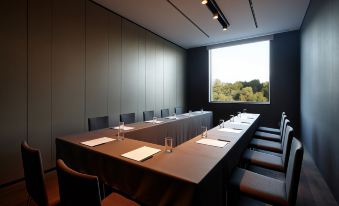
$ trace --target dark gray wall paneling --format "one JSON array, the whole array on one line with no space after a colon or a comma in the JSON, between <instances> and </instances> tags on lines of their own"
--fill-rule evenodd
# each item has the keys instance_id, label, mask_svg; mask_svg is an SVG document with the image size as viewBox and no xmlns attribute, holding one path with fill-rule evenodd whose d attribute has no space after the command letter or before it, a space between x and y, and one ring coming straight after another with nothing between
<instances>
[{"instance_id":1,"label":"dark gray wall paneling","mask_svg":"<svg viewBox=\"0 0 339 206\"><path fill-rule=\"evenodd\" d=\"M109 91L108 100L108 108L110 120L110 126L119 122L119 118L121 103L121 87L122 65L122 55L121 51L122 43L121 22L122 18L112 13L109 16L109 23L108 27L109 31L109 76L108 87Z\"/></svg>"},{"instance_id":2,"label":"dark gray wall paneling","mask_svg":"<svg viewBox=\"0 0 339 206\"><path fill-rule=\"evenodd\" d=\"M301 30L301 130L304 144L313 157L317 165L332 191L337 201L339 201L339 155L337 154L339 149L339 141L337 129L339 126L337 119L339 114L338 104L339 100L339 89L338 85L339 73L339 28L338 24L339 12L339 2L334 0L315 0L311 2Z\"/></svg>"},{"instance_id":3,"label":"dark gray wall paneling","mask_svg":"<svg viewBox=\"0 0 339 206\"><path fill-rule=\"evenodd\" d=\"M180 65L176 59L184 58L185 51L137 25L90 1L84 0L67 1L63 0L30 0L27 6L27 0L1 1L0 10L0 17L1 28L5 28L5 32L1 32L0 62L1 66L0 81L1 103L0 142L0 185L21 178L23 174L21 165L20 142L25 138L33 146L41 150L44 165L46 170L55 166L55 137L87 131L87 118L98 116L109 115L110 125L116 125L119 121L119 113L136 112L138 121L142 121L142 112L146 110L154 110L159 117L165 95L172 95L183 89L184 82L178 83L176 76L165 77L163 72L165 67L170 71L176 71L166 75L173 75L185 69L184 65ZM166 94L162 92L165 79L168 85ZM177 98L170 104L168 96L168 106L176 107ZM170 55L167 62L163 62L166 55ZM171 51L165 54L164 50Z\"/></svg>"},{"instance_id":4,"label":"dark gray wall paneling","mask_svg":"<svg viewBox=\"0 0 339 206\"><path fill-rule=\"evenodd\" d=\"M23 173L21 163L20 145L21 141L27 138L27 2L23 0L14 0L12 1L1 1L0 6L0 26L1 30L0 35L0 106L1 119L0 126L0 184L22 176Z\"/></svg>"},{"instance_id":5,"label":"dark gray wall paneling","mask_svg":"<svg viewBox=\"0 0 339 206\"><path fill-rule=\"evenodd\" d=\"M108 11L89 1L87 1L86 4L86 119L93 117L108 116L108 91L109 69L109 59L108 61L109 53L109 33L108 29L109 13Z\"/></svg>"},{"instance_id":6,"label":"dark gray wall paneling","mask_svg":"<svg viewBox=\"0 0 339 206\"><path fill-rule=\"evenodd\" d=\"M163 41L159 38L157 38L156 41L156 49L155 76L155 115L159 116L160 118L161 114L161 109L163 109L164 103L163 93L164 89L164 83L163 85L164 79L164 45Z\"/></svg>"},{"instance_id":7,"label":"dark gray wall paneling","mask_svg":"<svg viewBox=\"0 0 339 206\"><path fill-rule=\"evenodd\" d=\"M156 54L156 45L155 40L156 38L154 34L148 33L147 32L146 39L146 71L145 75L146 83L146 110L154 110L155 108L155 74Z\"/></svg>"},{"instance_id":8,"label":"dark gray wall paneling","mask_svg":"<svg viewBox=\"0 0 339 206\"><path fill-rule=\"evenodd\" d=\"M52 35L52 0L30 0L28 3L29 12L28 21L28 136L29 144L34 147L39 148L42 154L43 163L46 168L52 168L52 159L51 148L52 144L51 133L51 70L52 56L51 58Z\"/></svg>"},{"instance_id":9,"label":"dark gray wall paneling","mask_svg":"<svg viewBox=\"0 0 339 206\"><path fill-rule=\"evenodd\" d=\"M137 90L138 106L137 113L137 117L138 121L142 121L143 119L143 113L146 109L146 80L145 76L146 70L146 31L143 29L139 27L138 30L138 58L138 84L136 90Z\"/></svg>"},{"instance_id":10,"label":"dark gray wall paneling","mask_svg":"<svg viewBox=\"0 0 339 206\"><path fill-rule=\"evenodd\" d=\"M123 103L121 106L121 113L128 113L132 112L136 113L138 109L138 88L137 90L138 84L138 48L139 50L138 28L132 23L124 19L122 22L122 81L121 100Z\"/></svg>"},{"instance_id":11,"label":"dark gray wall paneling","mask_svg":"<svg viewBox=\"0 0 339 206\"><path fill-rule=\"evenodd\" d=\"M53 31L52 60L52 144L52 162L54 165L55 159L55 138L67 134L80 132L85 130L85 45L85 1L81 0L68 1L66 0L53 1Z\"/></svg>"},{"instance_id":12,"label":"dark gray wall paneling","mask_svg":"<svg viewBox=\"0 0 339 206\"><path fill-rule=\"evenodd\" d=\"M235 103L209 103L209 58L208 50L204 47L197 48L188 50L187 55L188 66L187 77L186 101L189 109L196 110L202 108L214 111L214 124L218 123L220 119L228 119L230 114L234 114L246 107L249 112L260 113L262 116L260 124L271 127L278 127L278 123L281 116L281 112L285 111L298 135L299 127L299 100L300 94L299 90L300 86L299 81L300 75L299 64L299 31L291 32L274 35L274 39L270 43L270 96L271 94L270 104L257 104Z\"/></svg>"}]
</instances>

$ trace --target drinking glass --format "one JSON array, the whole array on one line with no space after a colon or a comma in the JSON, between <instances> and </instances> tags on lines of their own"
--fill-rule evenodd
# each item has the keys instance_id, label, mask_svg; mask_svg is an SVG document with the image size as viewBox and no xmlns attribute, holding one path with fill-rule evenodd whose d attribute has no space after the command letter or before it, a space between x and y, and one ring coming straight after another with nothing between
<instances>
[{"instance_id":1,"label":"drinking glass","mask_svg":"<svg viewBox=\"0 0 339 206\"><path fill-rule=\"evenodd\" d=\"M176 118L176 113L173 113L173 116L175 120Z\"/></svg>"},{"instance_id":2,"label":"drinking glass","mask_svg":"<svg viewBox=\"0 0 339 206\"><path fill-rule=\"evenodd\" d=\"M207 127L206 126L202 126L202 135L201 133L202 138L207 138Z\"/></svg>"},{"instance_id":3,"label":"drinking glass","mask_svg":"<svg viewBox=\"0 0 339 206\"><path fill-rule=\"evenodd\" d=\"M230 122L234 122L234 115L230 115Z\"/></svg>"},{"instance_id":4,"label":"drinking glass","mask_svg":"<svg viewBox=\"0 0 339 206\"><path fill-rule=\"evenodd\" d=\"M165 152L169 153L173 152L173 138L171 137L165 137Z\"/></svg>"},{"instance_id":5,"label":"drinking glass","mask_svg":"<svg viewBox=\"0 0 339 206\"><path fill-rule=\"evenodd\" d=\"M189 116L191 116L192 112L192 110L189 110Z\"/></svg>"},{"instance_id":6,"label":"drinking glass","mask_svg":"<svg viewBox=\"0 0 339 206\"><path fill-rule=\"evenodd\" d=\"M157 120L157 117L155 115L153 118L153 122L151 123L156 124Z\"/></svg>"},{"instance_id":7,"label":"drinking glass","mask_svg":"<svg viewBox=\"0 0 339 206\"><path fill-rule=\"evenodd\" d=\"M124 122L119 122L118 133L118 139L119 141L124 140Z\"/></svg>"},{"instance_id":8,"label":"drinking glass","mask_svg":"<svg viewBox=\"0 0 339 206\"><path fill-rule=\"evenodd\" d=\"M246 113L247 111L247 109L243 109L243 113Z\"/></svg>"},{"instance_id":9,"label":"drinking glass","mask_svg":"<svg viewBox=\"0 0 339 206\"><path fill-rule=\"evenodd\" d=\"M224 128L224 119L220 119L219 122L219 126L220 128Z\"/></svg>"},{"instance_id":10,"label":"drinking glass","mask_svg":"<svg viewBox=\"0 0 339 206\"><path fill-rule=\"evenodd\" d=\"M241 112L237 112L237 115L240 119L241 117Z\"/></svg>"},{"instance_id":11,"label":"drinking glass","mask_svg":"<svg viewBox=\"0 0 339 206\"><path fill-rule=\"evenodd\" d=\"M201 111L202 114L204 111L202 107L200 111Z\"/></svg>"}]
</instances>

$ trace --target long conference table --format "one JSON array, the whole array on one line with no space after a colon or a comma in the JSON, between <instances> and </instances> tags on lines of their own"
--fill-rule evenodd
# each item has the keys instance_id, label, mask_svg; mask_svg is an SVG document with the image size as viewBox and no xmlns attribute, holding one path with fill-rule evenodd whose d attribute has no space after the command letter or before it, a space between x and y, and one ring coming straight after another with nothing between
<instances>
[{"instance_id":1,"label":"long conference table","mask_svg":"<svg viewBox=\"0 0 339 206\"><path fill-rule=\"evenodd\" d=\"M95 131L61 137L56 139L57 157L63 159L69 166L77 171L98 176L100 181L122 192L143 205L226 205L227 183L232 170L236 167L243 151L247 146L258 124L260 114L242 114L243 117L236 117L234 122L226 121L223 128L217 127L211 128L213 112L194 112L190 114L178 115L178 119L160 119L163 123L155 124L142 122L126 125L135 128L125 132L125 139L121 141L114 141L93 147L83 145L82 142L102 137L116 138L117 130L109 128ZM120 155L144 146L162 150L155 154L151 158L141 162L126 158ZM222 148L197 143L201 138L201 125L209 127L206 139L225 140L230 142ZM175 147L172 153L164 152L164 139L167 135L173 137Z\"/></svg>"}]
</instances>

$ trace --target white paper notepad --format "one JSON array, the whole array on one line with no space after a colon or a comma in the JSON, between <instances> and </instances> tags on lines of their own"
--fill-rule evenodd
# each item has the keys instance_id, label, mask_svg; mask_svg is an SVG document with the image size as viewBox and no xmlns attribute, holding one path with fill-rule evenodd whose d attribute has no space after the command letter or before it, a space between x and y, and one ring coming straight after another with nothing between
<instances>
[{"instance_id":1,"label":"white paper notepad","mask_svg":"<svg viewBox=\"0 0 339 206\"><path fill-rule=\"evenodd\" d=\"M222 148L222 147L226 146L229 142L216 140L212 139L202 138L204 139L201 139L195 142L197 143L211 146L218 147Z\"/></svg>"},{"instance_id":2,"label":"white paper notepad","mask_svg":"<svg viewBox=\"0 0 339 206\"><path fill-rule=\"evenodd\" d=\"M220 128L222 129L218 129L218 131L226 132L237 133L241 133L242 131L242 129L238 129L228 128Z\"/></svg>"},{"instance_id":3,"label":"white paper notepad","mask_svg":"<svg viewBox=\"0 0 339 206\"><path fill-rule=\"evenodd\" d=\"M152 123L159 124L163 122L164 121L158 121L160 120L154 121L153 120L144 121L147 123Z\"/></svg>"},{"instance_id":4,"label":"white paper notepad","mask_svg":"<svg viewBox=\"0 0 339 206\"><path fill-rule=\"evenodd\" d=\"M227 123L238 125L249 125L252 123L248 122L242 121L237 121L233 122L227 121Z\"/></svg>"},{"instance_id":5,"label":"white paper notepad","mask_svg":"<svg viewBox=\"0 0 339 206\"><path fill-rule=\"evenodd\" d=\"M169 116L165 118L169 119L178 119L178 117L171 116Z\"/></svg>"},{"instance_id":6,"label":"white paper notepad","mask_svg":"<svg viewBox=\"0 0 339 206\"><path fill-rule=\"evenodd\" d=\"M83 142L80 143L82 144L93 147L99 145L104 144L108 142L114 141L117 140L112 138L106 137L103 137L99 138Z\"/></svg>"},{"instance_id":7,"label":"white paper notepad","mask_svg":"<svg viewBox=\"0 0 339 206\"><path fill-rule=\"evenodd\" d=\"M133 127L124 126L124 130L123 128L124 131L132 130L135 128ZM119 129L119 126L115 126L117 127L114 127L114 129Z\"/></svg>"},{"instance_id":8,"label":"white paper notepad","mask_svg":"<svg viewBox=\"0 0 339 206\"><path fill-rule=\"evenodd\" d=\"M134 160L138 161L142 161L161 151L160 149L151 148L151 147L144 146L139 148L123 154L121 156Z\"/></svg>"}]
</instances>

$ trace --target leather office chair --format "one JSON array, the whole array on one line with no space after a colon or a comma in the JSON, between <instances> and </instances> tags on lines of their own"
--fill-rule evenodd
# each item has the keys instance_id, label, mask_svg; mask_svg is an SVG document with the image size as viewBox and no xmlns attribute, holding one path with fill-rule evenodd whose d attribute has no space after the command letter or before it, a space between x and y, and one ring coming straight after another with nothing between
<instances>
[{"instance_id":1,"label":"leather office chair","mask_svg":"<svg viewBox=\"0 0 339 206\"><path fill-rule=\"evenodd\" d=\"M164 118L169 116L169 109L161 109L161 117Z\"/></svg>"},{"instance_id":2,"label":"leather office chair","mask_svg":"<svg viewBox=\"0 0 339 206\"><path fill-rule=\"evenodd\" d=\"M59 191L55 188L47 190L45 182L45 178L44 173L41 157L40 151L29 146L25 140L21 145L21 152L25 178L26 188L27 192L29 196L27 203L28 206L32 200L40 206L51 206L59 204L59 196L58 192L52 193L52 191ZM58 187L57 185L54 186Z\"/></svg>"},{"instance_id":3,"label":"leather office chair","mask_svg":"<svg viewBox=\"0 0 339 206\"><path fill-rule=\"evenodd\" d=\"M182 107L175 107L174 111L175 109L175 112L176 116L177 115L185 113L184 112L184 108Z\"/></svg>"},{"instance_id":4,"label":"leather office chair","mask_svg":"<svg viewBox=\"0 0 339 206\"><path fill-rule=\"evenodd\" d=\"M152 120L154 116L154 111L144 111L143 114L143 120L145 121Z\"/></svg>"},{"instance_id":5,"label":"leather office chair","mask_svg":"<svg viewBox=\"0 0 339 206\"><path fill-rule=\"evenodd\" d=\"M128 113L126 114L120 114L120 122L124 122L126 124L135 123L135 113Z\"/></svg>"},{"instance_id":6,"label":"leather office chair","mask_svg":"<svg viewBox=\"0 0 339 206\"><path fill-rule=\"evenodd\" d=\"M283 122L284 122L284 118L286 118L286 116L285 112L282 112L280 123L280 128L275 128L265 127L259 126L257 129L258 131L271 133L276 134L281 134L282 130Z\"/></svg>"},{"instance_id":7,"label":"leather office chair","mask_svg":"<svg viewBox=\"0 0 339 206\"><path fill-rule=\"evenodd\" d=\"M303 156L303 149L302 145L298 139L293 138L291 146L290 154L288 162L287 171L284 179L280 180L262 175L245 169L240 168L236 168L233 173L230 179L230 184L232 188L238 190L243 194L252 198L262 201L266 203L277 205L283 205L287 206L291 205L295 205L296 201L301 168Z\"/></svg>"},{"instance_id":8,"label":"leather office chair","mask_svg":"<svg viewBox=\"0 0 339 206\"><path fill-rule=\"evenodd\" d=\"M293 138L293 129L291 126L287 125L285 129L284 136L285 134L283 145L283 152L281 156L279 155L275 155L253 150L248 149L244 152L243 157L244 160L252 165L254 165L274 170L282 172L286 172L288 161L287 161L289 156L292 138Z\"/></svg>"},{"instance_id":9,"label":"leather office chair","mask_svg":"<svg viewBox=\"0 0 339 206\"><path fill-rule=\"evenodd\" d=\"M282 153L283 151L283 144L282 144L284 141L284 136L283 134L281 142L278 142L267 140L255 138L252 139L249 145L249 147L256 148L254 149L266 150L271 152ZM284 132L287 125L291 124L289 123L291 122L287 119L286 118L284 125Z\"/></svg>"},{"instance_id":10,"label":"leather office chair","mask_svg":"<svg viewBox=\"0 0 339 206\"><path fill-rule=\"evenodd\" d=\"M58 177L60 192L60 201L62 206L73 206L77 205L90 206L112 205L125 206L134 206L139 205L133 201L126 198L114 192L102 200L101 199L98 179L96 176L80 173L70 168L59 158L57 161L57 169Z\"/></svg>"},{"instance_id":11,"label":"leather office chair","mask_svg":"<svg viewBox=\"0 0 339 206\"><path fill-rule=\"evenodd\" d=\"M102 117L88 118L88 130L90 131L106 128L110 127L109 126L109 121L108 116L104 116Z\"/></svg>"},{"instance_id":12,"label":"leather office chair","mask_svg":"<svg viewBox=\"0 0 339 206\"><path fill-rule=\"evenodd\" d=\"M271 132L256 131L254 135L255 137L255 138L268 140L272 141L281 142L284 130L284 124L287 117L286 115L283 115L281 121L281 125L280 132L278 134L270 133Z\"/></svg>"}]
</instances>

